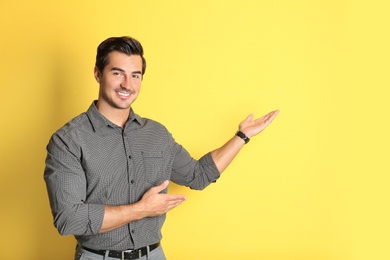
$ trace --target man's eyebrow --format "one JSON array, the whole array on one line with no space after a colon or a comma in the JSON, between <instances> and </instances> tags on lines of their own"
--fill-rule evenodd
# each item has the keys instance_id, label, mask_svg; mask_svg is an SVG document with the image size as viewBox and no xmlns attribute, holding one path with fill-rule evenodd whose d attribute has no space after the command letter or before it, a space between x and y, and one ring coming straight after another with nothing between
<instances>
[{"instance_id":1,"label":"man's eyebrow","mask_svg":"<svg viewBox=\"0 0 390 260\"><path fill-rule=\"evenodd\" d=\"M114 67L110 69L112 70L110 71L116 71L125 72L125 70L118 67ZM142 72L140 71L135 71L130 74L142 74Z\"/></svg>"},{"instance_id":2,"label":"man's eyebrow","mask_svg":"<svg viewBox=\"0 0 390 260\"><path fill-rule=\"evenodd\" d=\"M124 72L126 71L122 69L117 67L113 67L112 69L111 67L111 71L119 71Z\"/></svg>"}]
</instances>

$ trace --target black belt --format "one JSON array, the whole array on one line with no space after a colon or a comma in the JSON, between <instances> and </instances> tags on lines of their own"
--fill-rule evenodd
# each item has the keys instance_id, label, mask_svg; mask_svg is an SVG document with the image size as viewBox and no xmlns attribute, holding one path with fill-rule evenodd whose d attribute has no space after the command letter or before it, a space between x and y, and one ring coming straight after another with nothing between
<instances>
[{"instance_id":1,"label":"black belt","mask_svg":"<svg viewBox=\"0 0 390 260\"><path fill-rule=\"evenodd\" d=\"M93 253L98 254L103 256L106 255L106 252L109 251L108 256L110 257L124 259L138 259L147 254L147 247L143 247L138 249L132 250L119 251L111 250L98 250L92 249L82 246L80 246L84 249ZM149 251L153 251L155 249L160 246L160 242L157 243L149 246Z\"/></svg>"}]
</instances>

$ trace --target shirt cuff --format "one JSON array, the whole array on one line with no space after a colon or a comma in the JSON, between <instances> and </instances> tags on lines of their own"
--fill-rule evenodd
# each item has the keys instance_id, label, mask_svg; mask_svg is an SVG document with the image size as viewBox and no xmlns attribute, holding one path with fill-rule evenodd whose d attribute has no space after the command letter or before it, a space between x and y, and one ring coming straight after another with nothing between
<instances>
[{"instance_id":1,"label":"shirt cuff","mask_svg":"<svg viewBox=\"0 0 390 260\"><path fill-rule=\"evenodd\" d=\"M205 155L199 160L201 164L204 168L209 181L210 182L216 182L216 180L220 177L220 173L216 166L214 161L211 155L211 152L210 152Z\"/></svg>"},{"instance_id":2,"label":"shirt cuff","mask_svg":"<svg viewBox=\"0 0 390 260\"><path fill-rule=\"evenodd\" d=\"M92 204L88 204L88 210L89 226L90 232L93 234L97 234L100 232L103 222L105 212L104 207L104 205Z\"/></svg>"}]
</instances>

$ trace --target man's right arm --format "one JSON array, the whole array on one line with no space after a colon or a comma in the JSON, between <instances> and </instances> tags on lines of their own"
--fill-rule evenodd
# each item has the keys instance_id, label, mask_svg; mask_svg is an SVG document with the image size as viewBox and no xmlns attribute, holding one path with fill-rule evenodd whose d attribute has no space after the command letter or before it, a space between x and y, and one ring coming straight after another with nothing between
<instances>
[{"instance_id":1,"label":"man's right arm","mask_svg":"<svg viewBox=\"0 0 390 260\"><path fill-rule=\"evenodd\" d=\"M166 213L172 209L176 207L186 200L186 197L184 195L172 194L160 194L161 191L165 189L168 185L170 181L165 181L158 186L153 187L145 193L140 201L136 203L127 205L113 206L104 206L105 212L100 234L118 228L131 222L137 220L147 217L153 217L162 215Z\"/></svg>"},{"instance_id":2,"label":"man's right arm","mask_svg":"<svg viewBox=\"0 0 390 260\"><path fill-rule=\"evenodd\" d=\"M104 216L104 205L86 203L87 197L86 191L87 183L85 174L80 162L81 156L77 144L71 140L68 136L57 132L52 137L47 147L47 154L44 175L51 209L54 220L54 225L61 235L91 235L99 233Z\"/></svg>"}]
</instances>

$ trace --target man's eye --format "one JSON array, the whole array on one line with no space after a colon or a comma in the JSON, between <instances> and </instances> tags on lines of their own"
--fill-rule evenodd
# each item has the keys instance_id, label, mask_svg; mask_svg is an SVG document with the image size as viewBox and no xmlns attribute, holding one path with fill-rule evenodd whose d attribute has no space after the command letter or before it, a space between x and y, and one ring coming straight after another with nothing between
<instances>
[{"instance_id":1,"label":"man's eye","mask_svg":"<svg viewBox=\"0 0 390 260\"><path fill-rule=\"evenodd\" d=\"M140 79L140 75L138 74L133 74L133 78L136 79Z\"/></svg>"},{"instance_id":2,"label":"man's eye","mask_svg":"<svg viewBox=\"0 0 390 260\"><path fill-rule=\"evenodd\" d=\"M115 72L114 70L113 75L118 76L122 75L121 74L120 72Z\"/></svg>"}]
</instances>

